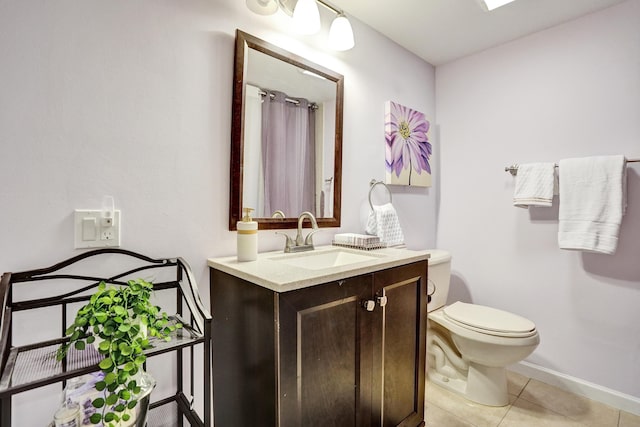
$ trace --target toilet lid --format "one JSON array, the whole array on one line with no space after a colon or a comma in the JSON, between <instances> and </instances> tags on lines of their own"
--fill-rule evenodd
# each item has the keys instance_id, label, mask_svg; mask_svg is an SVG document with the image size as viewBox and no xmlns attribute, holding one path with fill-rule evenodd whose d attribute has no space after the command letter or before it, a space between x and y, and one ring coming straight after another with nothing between
<instances>
[{"instance_id":1,"label":"toilet lid","mask_svg":"<svg viewBox=\"0 0 640 427\"><path fill-rule=\"evenodd\" d=\"M520 316L504 311L497 309L480 305L469 304L461 302L456 302L444 308L444 314L451 319L465 325L475 328L491 332L508 334L515 333L523 333L535 331L535 324L529 320Z\"/></svg>"}]
</instances>

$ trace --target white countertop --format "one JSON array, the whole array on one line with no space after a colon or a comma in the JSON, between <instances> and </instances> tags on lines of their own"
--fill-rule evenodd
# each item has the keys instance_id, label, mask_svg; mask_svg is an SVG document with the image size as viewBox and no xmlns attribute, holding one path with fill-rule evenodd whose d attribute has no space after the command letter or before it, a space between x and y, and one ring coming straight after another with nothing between
<instances>
[{"instance_id":1,"label":"white countertop","mask_svg":"<svg viewBox=\"0 0 640 427\"><path fill-rule=\"evenodd\" d=\"M389 248L367 251L331 246L322 246L308 252L294 253L285 253L279 251L260 253L256 261L238 262L236 256L208 259L208 266L277 292L284 292L342 279L428 259L430 251L426 250L416 251L407 249ZM327 255L335 251L340 251L359 256L363 256L363 260L345 265L328 267L320 269L305 268L303 258L308 256Z\"/></svg>"}]
</instances>

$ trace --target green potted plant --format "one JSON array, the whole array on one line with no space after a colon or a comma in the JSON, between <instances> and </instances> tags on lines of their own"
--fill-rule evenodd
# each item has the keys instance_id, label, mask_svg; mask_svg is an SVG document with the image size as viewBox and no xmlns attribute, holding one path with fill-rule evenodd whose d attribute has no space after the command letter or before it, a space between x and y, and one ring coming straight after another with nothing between
<instances>
[{"instance_id":1,"label":"green potted plant","mask_svg":"<svg viewBox=\"0 0 640 427\"><path fill-rule=\"evenodd\" d=\"M75 320L65 333L69 337L69 341L62 344L57 353L57 360L65 358L71 345L78 350L84 350L87 345L94 345L103 357L98 366L105 377L95 384L95 388L103 396L93 400L92 404L96 411L90 419L93 424L102 423L109 427L118 425L122 422L129 422L131 418L130 412L136 407L141 390L138 378L146 358L143 351L151 347L148 337L154 337L169 341L171 332L183 325L171 325L167 315L150 302L153 284L142 279L128 281L127 286L107 286L104 282L100 283L97 290L90 298L89 302L78 310Z\"/></svg>"}]
</instances>

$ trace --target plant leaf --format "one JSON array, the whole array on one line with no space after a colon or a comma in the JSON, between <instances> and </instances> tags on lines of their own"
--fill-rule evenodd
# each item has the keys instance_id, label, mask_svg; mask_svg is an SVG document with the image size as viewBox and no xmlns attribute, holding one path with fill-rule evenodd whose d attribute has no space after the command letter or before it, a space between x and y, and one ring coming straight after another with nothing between
<instances>
[{"instance_id":1,"label":"plant leaf","mask_svg":"<svg viewBox=\"0 0 640 427\"><path fill-rule=\"evenodd\" d=\"M113 365L113 363L111 359L109 358L105 358L99 363L99 367L103 370L111 368Z\"/></svg>"},{"instance_id":2,"label":"plant leaf","mask_svg":"<svg viewBox=\"0 0 640 427\"><path fill-rule=\"evenodd\" d=\"M124 370L118 373L118 384L124 385L126 383L130 376L130 374L128 371Z\"/></svg>"},{"instance_id":3,"label":"plant leaf","mask_svg":"<svg viewBox=\"0 0 640 427\"><path fill-rule=\"evenodd\" d=\"M104 380L107 385L109 385L113 383L117 380L117 376L116 373L112 372L110 372L105 376Z\"/></svg>"},{"instance_id":4,"label":"plant leaf","mask_svg":"<svg viewBox=\"0 0 640 427\"><path fill-rule=\"evenodd\" d=\"M100 398L93 399L92 403L93 407L97 408L101 408L104 406L105 402L104 398Z\"/></svg>"},{"instance_id":5,"label":"plant leaf","mask_svg":"<svg viewBox=\"0 0 640 427\"><path fill-rule=\"evenodd\" d=\"M117 403L118 399L118 395L116 394L110 394L106 399L106 404L111 405L113 405ZM109 421L108 419L107 421ZM105 419L106 421L106 418Z\"/></svg>"},{"instance_id":6,"label":"plant leaf","mask_svg":"<svg viewBox=\"0 0 640 427\"><path fill-rule=\"evenodd\" d=\"M63 360L66 356L68 349L68 344L62 344L58 349L56 353L56 360L60 361Z\"/></svg>"},{"instance_id":7,"label":"plant leaf","mask_svg":"<svg viewBox=\"0 0 640 427\"><path fill-rule=\"evenodd\" d=\"M120 343L119 348L120 351L123 356L127 356L132 354L132 352L133 352L131 347L125 343Z\"/></svg>"}]
</instances>

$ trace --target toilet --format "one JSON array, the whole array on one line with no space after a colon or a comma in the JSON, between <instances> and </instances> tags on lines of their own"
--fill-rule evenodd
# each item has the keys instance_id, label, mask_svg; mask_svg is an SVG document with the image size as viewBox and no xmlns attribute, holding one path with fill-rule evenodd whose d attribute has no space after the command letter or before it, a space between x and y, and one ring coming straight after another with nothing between
<instances>
[{"instance_id":1,"label":"toilet","mask_svg":"<svg viewBox=\"0 0 640 427\"><path fill-rule=\"evenodd\" d=\"M428 279L428 289L430 296L427 306L428 316L427 339L428 377L431 382L458 394L474 402L490 406L503 406L509 404L507 388L506 366L519 362L531 354L539 344L539 335L534 323L527 319L512 313L485 306L458 302L446 305L450 282L451 254L443 250L434 250L430 252Z\"/></svg>"}]
</instances>

